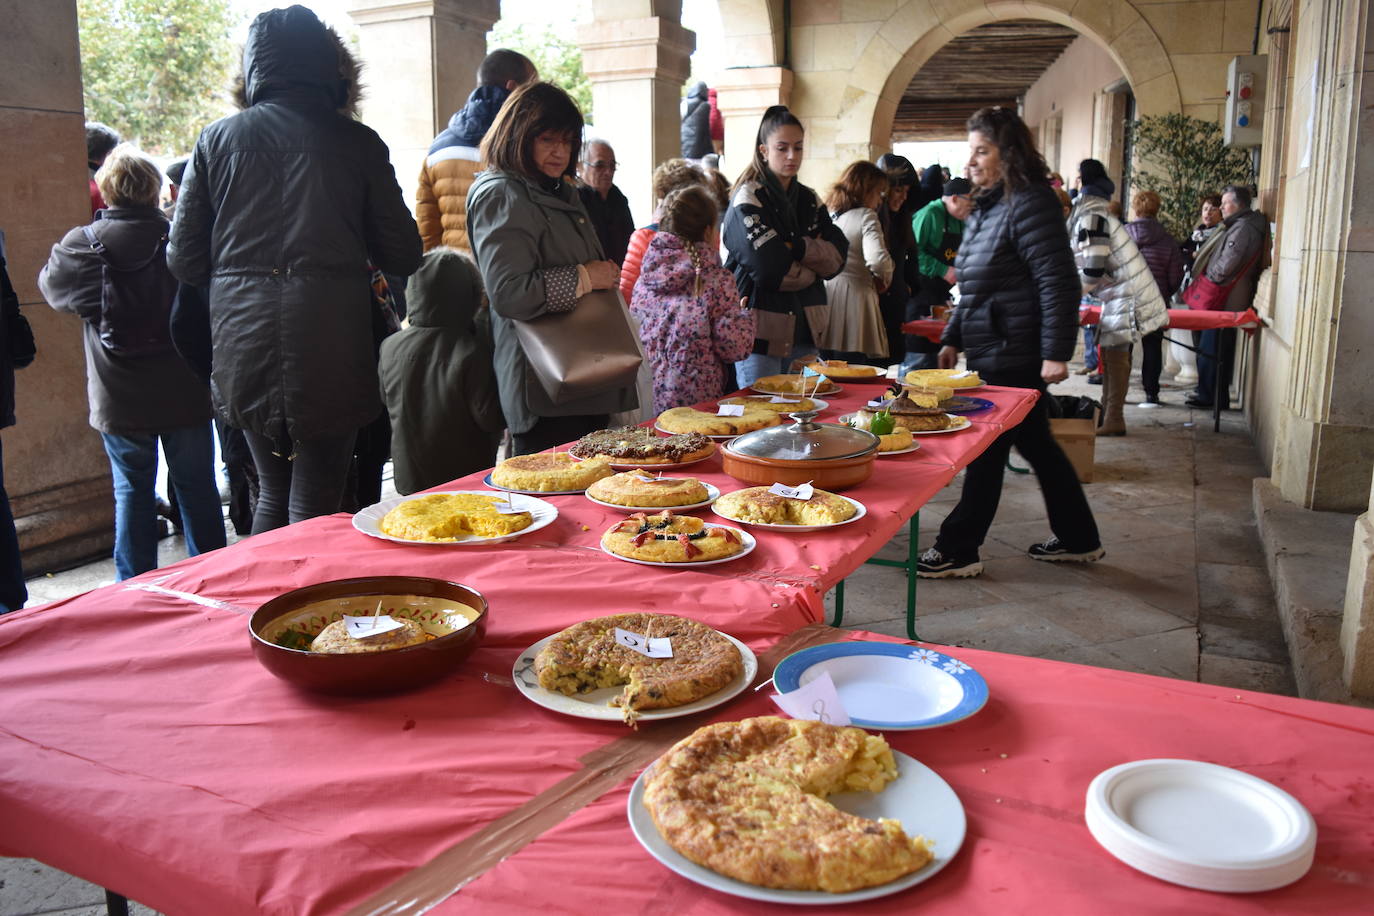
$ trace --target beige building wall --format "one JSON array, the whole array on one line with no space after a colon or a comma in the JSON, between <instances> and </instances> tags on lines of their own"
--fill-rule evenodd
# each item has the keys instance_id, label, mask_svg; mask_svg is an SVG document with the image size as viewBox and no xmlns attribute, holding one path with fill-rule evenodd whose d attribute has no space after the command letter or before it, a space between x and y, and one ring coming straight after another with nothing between
<instances>
[{"instance_id":1,"label":"beige building wall","mask_svg":"<svg viewBox=\"0 0 1374 916\"><path fill-rule=\"evenodd\" d=\"M98 433L89 426L81 323L71 316L56 313L42 301L35 282L52 246L71 228L91 222L75 1L36 3L19 0L0 0L0 61L4 61L0 90L0 131L6 155L5 176L0 185L0 228L6 232L8 268L24 313L34 328L38 353L33 365L16 373L16 426L4 431L4 471L28 576L109 551L113 541L113 497L108 463Z\"/></svg>"},{"instance_id":2,"label":"beige building wall","mask_svg":"<svg viewBox=\"0 0 1374 916\"><path fill-rule=\"evenodd\" d=\"M1085 158L1102 158L1095 136L1097 98L1106 87L1121 80L1124 74L1111 55L1094 40L1079 36L1026 92L1022 116L1036 137L1043 137L1042 128L1051 129L1058 120L1058 151L1049 167L1064 176L1067 185L1071 185L1078 162ZM1052 155L1049 146L1042 142L1041 149L1048 156Z\"/></svg>"}]
</instances>

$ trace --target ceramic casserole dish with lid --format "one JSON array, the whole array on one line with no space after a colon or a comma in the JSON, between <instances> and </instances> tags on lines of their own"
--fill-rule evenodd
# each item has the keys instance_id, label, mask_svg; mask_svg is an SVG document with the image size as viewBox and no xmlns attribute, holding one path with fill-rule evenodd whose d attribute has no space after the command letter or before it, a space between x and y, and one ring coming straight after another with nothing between
<instances>
[{"instance_id":1,"label":"ceramic casserole dish with lid","mask_svg":"<svg viewBox=\"0 0 1374 916\"><path fill-rule=\"evenodd\" d=\"M816 423L817 410L790 413L795 423L767 428L738 436L722 449L723 471L736 479L751 485L769 485L779 482L793 487L809 481L821 489L835 490L858 485L871 475L880 439L870 432L834 423Z\"/></svg>"}]
</instances>

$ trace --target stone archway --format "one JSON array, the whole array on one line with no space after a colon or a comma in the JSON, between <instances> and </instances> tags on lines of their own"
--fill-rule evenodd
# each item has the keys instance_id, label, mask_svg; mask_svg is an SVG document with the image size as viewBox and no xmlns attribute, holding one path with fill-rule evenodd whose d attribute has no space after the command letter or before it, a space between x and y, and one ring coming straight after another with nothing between
<instances>
[{"instance_id":1,"label":"stone archway","mask_svg":"<svg viewBox=\"0 0 1374 916\"><path fill-rule=\"evenodd\" d=\"M919 69L942 47L958 35L989 22L1012 19L1037 18L1068 26L1099 43L1121 68L1132 88L1140 114L1178 113L1183 109L1178 80L1166 49L1150 25L1127 0L1095 0L1091 4L1070 0L999 0L954 0L942 3L925 0L908 0L883 23L861 52L844 95L845 111L841 112L841 134L867 136L871 149L887 150L900 96ZM891 35L916 35L905 49L894 46ZM876 95L870 87L883 86Z\"/></svg>"}]
</instances>

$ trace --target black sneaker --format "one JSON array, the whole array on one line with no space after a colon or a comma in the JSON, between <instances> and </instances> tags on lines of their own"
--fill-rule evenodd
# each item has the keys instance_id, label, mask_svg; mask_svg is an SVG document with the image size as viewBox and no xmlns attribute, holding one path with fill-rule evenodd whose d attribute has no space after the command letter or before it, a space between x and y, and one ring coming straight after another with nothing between
<instances>
[{"instance_id":1,"label":"black sneaker","mask_svg":"<svg viewBox=\"0 0 1374 916\"><path fill-rule=\"evenodd\" d=\"M1105 555L1105 550L1101 545L1085 550L1076 551L1069 549L1062 544L1057 537L1052 537L1045 542L1033 545L1027 549L1028 556L1034 559L1053 562L1090 562L1098 560Z\"/></svg>"},{"instance_id":2,"label":"black sneaker","mask_svg":"<svg viewBox=\"0 0 1374 916\"><path fill-rule=\"evenodd\" d=\"M917 576L923 578L945 578L949 577L962 578L978 576L983 570L983 564L977 558L961 561L945 556L933 546L923 553L917 562Z\"/></svg>"}]
</instances>

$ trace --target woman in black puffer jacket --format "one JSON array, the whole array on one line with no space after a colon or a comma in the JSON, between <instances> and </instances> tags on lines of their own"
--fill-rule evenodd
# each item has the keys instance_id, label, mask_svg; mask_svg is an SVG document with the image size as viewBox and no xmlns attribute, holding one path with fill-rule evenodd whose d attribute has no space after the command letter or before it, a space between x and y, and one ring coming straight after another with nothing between
<instances>
[{"instance_id":1,"label":"woman in black puffer jacket","mask_svg":"<svg viewBox=\"0 0 1374 916\"><path fill-rule=\"evenodd\" d=\"M261 488L252 531L256 533L339 510L356 433L382 413L373 336L374 311L368 260L387 273L409 275L420 264L421 243L380 137L351 115L357 98L357 66L337 35L301 5L259 14L250 28L243 56L242 111L203 129L183 178L168 254L169 268L186 284L208 288L213 350L212 391L215 407L227 424L244 430L259 473Z\"/></svg>"},{"instance_id":2,"label":"woman in black puffer jacket","mask_svg":"<svg viewBox=\"0 0 1374 916\"><path fill-rule=\"evenodd\" d=\"M1059 201L1049 184L1048 169L1020 118L1010 109L983 108L968 120L970 155L967 172L975 188L975 209L967 220L955 267L959 277L960 302L942 337L941 368L954 368L960 349L966 352L967 365L990 384L1037 389L1042 396L1021 424L1005 433L967 467L961 500L942 525L936 544L921 556L918 575L929 578L976 576L983 570L978 553L997 511L1006 459L1014 445L1034 469L1044 494L1053 537L1028 549L1031 558L1052 561L1093 561L1104 555L1093 516L1074 469L1050 432L1045 394L1047 385L1067 378L1067 362L1075 346L1080 285Z\"/></svg>"}]
</instances>

